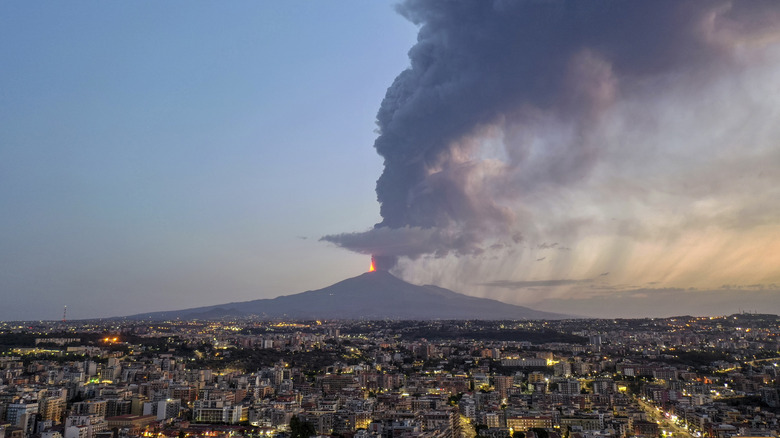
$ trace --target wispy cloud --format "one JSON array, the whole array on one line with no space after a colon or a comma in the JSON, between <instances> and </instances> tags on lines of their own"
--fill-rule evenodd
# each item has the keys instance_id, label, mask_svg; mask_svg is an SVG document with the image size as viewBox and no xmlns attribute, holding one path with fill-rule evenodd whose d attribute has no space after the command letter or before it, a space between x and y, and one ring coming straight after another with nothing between
<instances>
[{"instance_id":1,"label":"wispy cloud","mask_svg":"<svg viewBox=\"0 0 780 438\"><path fill-rule=\"evenodd\" d=\"M642 288L630 290L622 290L599 296L587 296L573 295L563 298L547 298L536 303L535 307L543 310L561 312L572 312L576 310L580 315L605 318L620 317L643 317L650 316L663 317L683 315L705 316L720 315L727 315L744 311L760 313L780 314L780 289L743 289L691 290L683 288Z\"/></svg>"},{"instance_id":2,"label":"wispy cloud","mask_svg":"<svg viewBox=\"0 0 780 438\"><path fill-rule=\"evenodd\" d=\"M555 279L551 280L519 281L502 280L498 280L479 284L483 286L513 289L519 289L537 287L552 287L581 284L586 284L594 281L590 279L577 280L571 279Z\"/></svg>"}]
</instances>

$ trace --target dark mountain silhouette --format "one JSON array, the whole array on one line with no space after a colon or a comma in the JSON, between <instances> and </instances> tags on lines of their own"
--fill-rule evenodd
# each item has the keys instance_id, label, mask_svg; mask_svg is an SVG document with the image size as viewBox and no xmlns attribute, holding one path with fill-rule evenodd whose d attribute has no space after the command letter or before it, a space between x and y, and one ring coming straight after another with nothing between
<instances>
[{"instance_id":1,"label":"dark mountain silhouette","mask_svg":"<svg viewBox=\"0 0 780 438\"><path fill-rule=\"evenodd\" d=\"M217 319L227 317L255 316L268 319L286 318L291 319L395 319L418 320L445 319L482 319L487 320L508 319L561 319L569 316L539 311L525 307L508 304L494 300L469 296L431 285L419 286L408 283L385 271L375 271L345 280L322 289L268 299L262 299L181 310L157 312L134 315L126 318L163 320L168 319Z\"/></svg>"}]
</instances>

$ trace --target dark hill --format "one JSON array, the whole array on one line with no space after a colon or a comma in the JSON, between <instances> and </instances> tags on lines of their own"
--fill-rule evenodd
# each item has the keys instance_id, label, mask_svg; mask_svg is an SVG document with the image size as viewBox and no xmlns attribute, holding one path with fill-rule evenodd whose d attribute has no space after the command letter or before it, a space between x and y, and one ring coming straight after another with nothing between
<instances>
[{"instance_id":1,"label":"dark hill","mask_svg":"<svg viewBox=\"0 0 780 438\"><path fill-rule=\"evenodd\" d=\"M290 319L404 319L408 320L459 319L507 320L514 319L562 319L565 315L534 310L489 299L472 297L431 285L421 286L410 284L385 271L375 271L345 280L322 289L268 299L263 299L181 310L147 313L127 317L134 319L214 319L226 317L255 315L267 319L285 318Z\"/></svg>"}]
</instances>

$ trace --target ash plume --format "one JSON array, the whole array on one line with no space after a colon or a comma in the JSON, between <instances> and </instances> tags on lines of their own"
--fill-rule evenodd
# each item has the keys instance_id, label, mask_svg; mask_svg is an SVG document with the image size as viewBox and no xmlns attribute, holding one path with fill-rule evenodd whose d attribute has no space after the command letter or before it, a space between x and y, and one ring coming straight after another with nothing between
<instances>
[{"instance_id":1,"label":"ash plume","mask_svg":"<svg viewBox=\"0 0 780 438\"><path fill-rule=\"evenodd\" d=\"M593 218L556 218L555 232L549 231L547 213L555 214L573 193L602 166L619 165L621 147L641 155L656 152L645 144L615 144L614 138L628 139L628 133L652 132L657 109L639 109L631 128L613 123L616 108L658 91L702 87L744 67L744 55L754 48L775 44L780 28L780 3L773 1L738 2L685 0L625 1L529 0L525 1L489 0L436 1L408 0L399 5L396 10L419 27L418 42L409 52L410 65L389 87L377 115L378 133L374 146L385 162L376 187L382 221L368 231L329 235L321 238L350 250L381 257L383 269L393 268L400 257L480 256L490 251L515 247L524 237L573 238L572 229L593 223Z\"/></svg>"}]
</instances>

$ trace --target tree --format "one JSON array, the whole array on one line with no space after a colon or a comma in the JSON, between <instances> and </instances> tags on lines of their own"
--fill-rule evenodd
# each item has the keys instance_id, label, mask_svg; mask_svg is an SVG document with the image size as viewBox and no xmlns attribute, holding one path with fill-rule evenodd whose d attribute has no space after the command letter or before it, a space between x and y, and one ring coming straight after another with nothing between
<instances>
[{"instance_id":1,"label":"tree","mask_svg":"<svg viewBox=\"0 0 780 438\"><path fill-rule=\"evenodd\" d=\"M302 422L297 416L293 416L290 421L290 426L291 434L290 438L308 438L312 436L316 435L316 431L314 427L311 423L306 422Z\"/></svg>"}]
</instances>

